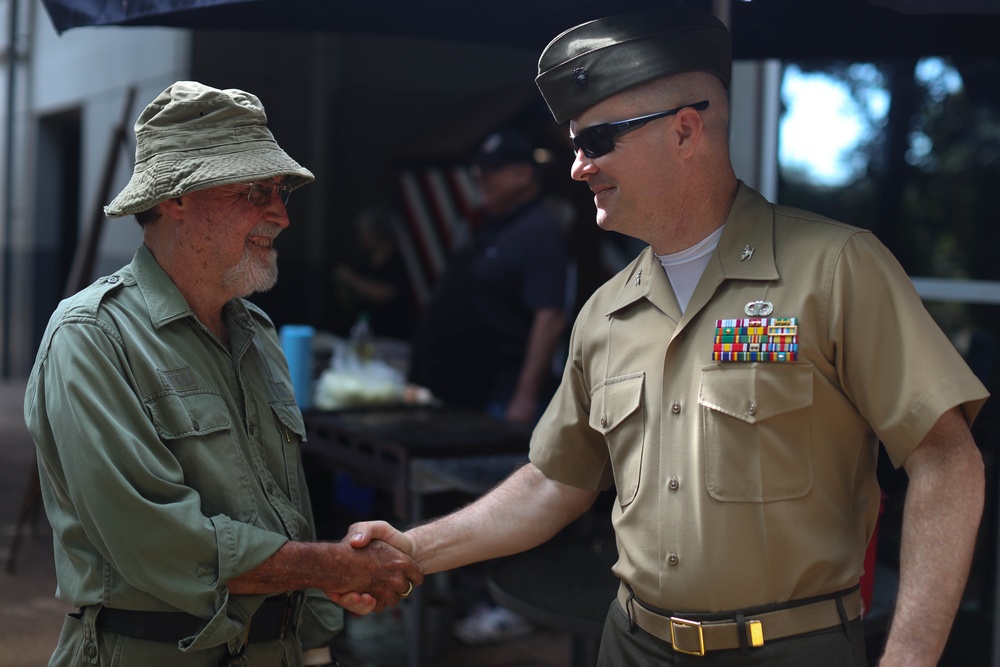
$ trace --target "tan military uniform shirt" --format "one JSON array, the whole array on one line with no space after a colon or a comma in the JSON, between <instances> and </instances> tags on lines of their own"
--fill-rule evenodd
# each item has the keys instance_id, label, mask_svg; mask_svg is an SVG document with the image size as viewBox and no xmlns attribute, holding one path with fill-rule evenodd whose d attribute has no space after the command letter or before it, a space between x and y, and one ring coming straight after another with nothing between
<instances>
[{"instance_id":1,"label":"tan military uniform shirt","mask_svg":"<svg viewBox=\"0 0 1000 667\"><path fill-rule=\"evenodd\" d=\"M592 296L576 320L562 384L533 434L530 459L550 477L581 488L598 489L614 483L618 497L612 513L620 557L613 570L646 602L673 611L722 611L825 594L855 585L862 573L864 553L875 524L880 495L874 471L879 439L898 467L945 410L961 404L970 423L989 394L927 313L903 269L871 233L803 211L772 205L742 183L720 242L683 315L660 263L649 248ZM756 301L773 308L770 318L797 318L797 358L789 362L712 361L718 320L748 318L745 308Z\"/></svg>"}]
</instances>

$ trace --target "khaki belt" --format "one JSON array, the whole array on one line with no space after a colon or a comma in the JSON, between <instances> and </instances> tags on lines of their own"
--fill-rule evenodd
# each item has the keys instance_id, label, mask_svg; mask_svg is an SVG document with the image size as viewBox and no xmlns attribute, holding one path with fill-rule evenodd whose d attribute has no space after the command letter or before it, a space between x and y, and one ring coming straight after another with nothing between
<instances>
[{"instance_id":1,"label":"khaki belt","mask_svg":"<svg viewBox=\"0 0 1000 667\"><path fill-rule=\"evenodd\" d=\"M740 625L735 619L704 621L689 620L678 616L665 616L646 608L635 597L630 601L630 593L623 582L619 587L618 602L630 619L644 631L670 644L676 652L700 656L709 651L741 648ZM768 641L800 635L842 625L836 597L759 613L747 613L745 617L747 643L748 647L761 647ZM839 596L849 621L860 616L860 591L856 589Z\"/></svg>"}]
</instances>

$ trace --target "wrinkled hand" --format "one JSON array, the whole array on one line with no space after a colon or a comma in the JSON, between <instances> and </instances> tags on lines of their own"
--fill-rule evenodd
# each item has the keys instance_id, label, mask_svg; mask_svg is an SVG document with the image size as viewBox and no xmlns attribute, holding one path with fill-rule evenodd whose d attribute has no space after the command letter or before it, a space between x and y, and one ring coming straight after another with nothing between
<instances>
[{"instance_id":1,"label":"wrinkled hand","mask_svg":"<svg viewBox=\"0 0 1000 667\"><path fill-rule=\"evenodd\" d=\"M424 578L421 568L406 554L384 541L374 540L360 546L349 544L345 540L335 546L340 549L348 548L347 560L348 571L343 578L344 584L337 589L329 588L324 591L329 597L354 613L380 612L386 608L396 606L404 596L409 594L414 586L420 585Z\"/></svg>"},{"instance_id":2,"label":"wrinkled hand","mask_svg":"<svg viewBox=\"0 0 1000 667\"><path fill-rule=\"evenodd\" d=\"M411 539L384 521L354 523L349 529L342 543L347 543L359 550L374 548L392 547L403 557L412 556L415 549ZM387 599L382 598L377 592L364 592L354 591L338 593L328 592L328 597L348 611L357 615L365 615L373 611L380 612L388 606L395 606L406 591L396 591L396 599L391 596ZM418 577L409 577L408 581L417 586L423 582L423 575L421 571Z\"/></svg>"}]
</instances>

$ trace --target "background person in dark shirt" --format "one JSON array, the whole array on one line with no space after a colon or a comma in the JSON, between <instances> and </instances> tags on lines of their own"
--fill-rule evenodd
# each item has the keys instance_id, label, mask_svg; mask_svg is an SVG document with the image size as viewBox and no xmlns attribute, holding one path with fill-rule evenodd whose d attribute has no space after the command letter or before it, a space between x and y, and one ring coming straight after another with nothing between
<instances>
[{"instance_id":1,"label":"background person in dark shirt","mask_svg":"<svg viewBox=\"0 0 1000 667\"><path fill-rule=\"evenodd\" d=\"M566 231L543 198L532 142L512 130L490 134L473 157L473 169L480 187L482 219L476 227L472 243L454 256L424 313L414 339L412 382L428 387L435 395L449 402L480 408L511 421L533 424L553 392L556 380L552 362L566 326L567 276L570 263Z\"/></svg>"},{"instance_id":2,"label":"background person in dark shirt","mask_svg":"<svg viewBox=\"0 0 1000 667\"><path fill-rule=\"evenodd\" d=\"M482 409L497 417L530 426L535 423L554 392L558 379L553 362L567 322L569 253L566 223L543 193L534 145L524 136L512 131L490 133L472 157L472 168L480 190L480 214L469 244L455 253L424 312L414 340L411 379L447 402ZM468 613L452 627L455 635L468 645L495 642L531 631L531 625L519 615L493 604L472 571L456 591L467 598Z\"/></svg>"}]
</instances>

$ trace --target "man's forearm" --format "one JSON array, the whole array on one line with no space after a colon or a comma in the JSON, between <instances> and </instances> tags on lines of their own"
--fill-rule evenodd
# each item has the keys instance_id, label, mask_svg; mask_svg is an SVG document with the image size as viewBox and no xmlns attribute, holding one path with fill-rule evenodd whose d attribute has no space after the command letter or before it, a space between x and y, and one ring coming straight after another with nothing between
<instances>
[{"instance_id":1,"label":"man's forearm","mask_svg":"<svg viewBox=\"0 0 1000 667\"><path fill-rule=\"evenodd\" d=\"M422 576L419 569L409 558L381 542L374 542L363 549L356 549L347 544L322 542L313 543L289 541L269 558L253 569L229 581L227 585L232 594L275 594L298 589L315 588L330 594L351 591L369 592L382 601L396 599L407 590L409 582L420 583Z\"/></svg>"},{"instance_id":2,"label":"man's forearm","mask_svg":"<svg viewBox=\"0 0 1000 667\"><path fill-rule=\"evenodd\" d=\"M318 544L288 541L274 554L255 568L229 581L227 586L231 594L275 594L288 591L310 588L325 588L318 584L316 573L319 569L320 557Z\"/></svg>"},{"instance_id":3,"label":"man's forearm","mask_svg":"<svg viewBox=\"0 0 1000 667\"><path fill-rule=\"evenodd\" d=\"M902 665L909 667L937 665L943 650L967 581L984 501L984 473L982 459L959 413L954 411L942 417L922 444L911 455L905 465L909 478L904 508L900 562L900 582L894 615L881 666Z\"/></svg>"},{"instance_id":4,"label":"man's forearm","mask_svg":"<svg viewBox=\"0 0 1000 667\"><path fill-rule=\"evenodd\" d=\"M537 468L529 463L514 473L495 489L472 504L450 515L410 530L406 533L414 545L414 558L427 573L448 570L468 564L521 552L545 542L588 509L597 497L597 492L569 486L548 478Z\"/></svg>"}]
</instances>

